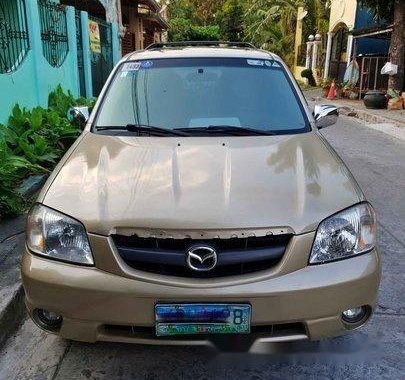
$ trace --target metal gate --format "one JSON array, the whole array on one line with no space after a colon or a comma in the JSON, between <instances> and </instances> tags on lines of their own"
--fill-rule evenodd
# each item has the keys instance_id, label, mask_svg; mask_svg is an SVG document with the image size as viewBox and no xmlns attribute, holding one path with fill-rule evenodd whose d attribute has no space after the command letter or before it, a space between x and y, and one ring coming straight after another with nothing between
<instances>
[{"instance_id":1,"label":"metal gate","mask_svg":"<svg viewBox=\"0 0 405 380\"><path fill-rule=\"evenodd\" d=\"M38 0L39 13L40 17L41 38L42 42L43 54L45 58L52 67L58 67L62 66L66 59L69 51L67 19L66 16L65 7L52 1L46 0Z\"/></svg>"},{"instance_id":2,"label":"metal gate","mask_svg":"<svg viewBox=\"0 0 405 380\"><path fill-rule=\"evenodd\" d=\"M360 92L359 97L361 98L362 94L370 90L374 90L385 91L388 86L388 75L381 75L381 69L389 59L387 56L370 56L366 57L361 57L357 59L361 60L360 65Z\"/></svg>"},{"instance_id":3,"label":"metal gate","mask_svg":"<svg viewBox=\"0 0 405 380\"><path fill-rule=\"evenodd\" d=\"M77 50L78 64L78 68L79 88L80 96L85 97L86 97L85 80L84 66L83 55L82 30L81 23L80 11L76 11L75 15L76 29Z\"/></svg>"},{"instance_id":4,"label":"metal gate","mask_svg":"<svg viewBox=\"0 0 405 380\"><path fill-rule=\"evenodd\" d=\"M0 0L0 74L16 71L24 59L30 47L29 44L28 27L24 0L11 1L7 0Z\"/></svg>"},{"instance_id":5,"label":"metal gate","mask_svg":"<svg viewBox=\"0 0 405 380\"><path fill-rule=\"evenodd\" d=\"M97 97L100 93L104 84L113 68L112 47L112 34L111 25L107 23L103 20L92 17L89 17L89 19L98 23L100 37L101 53L91 51L92 80L93 86L93 96Z\"/></svg>"}]
</instances>

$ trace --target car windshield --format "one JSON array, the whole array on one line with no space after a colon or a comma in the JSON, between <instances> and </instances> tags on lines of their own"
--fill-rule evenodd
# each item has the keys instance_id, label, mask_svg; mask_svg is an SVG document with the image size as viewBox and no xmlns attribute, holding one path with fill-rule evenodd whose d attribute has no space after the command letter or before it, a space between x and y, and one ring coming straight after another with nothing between
<instances>
[{"instance_id":1,"label":"car windshield","mask_svg":"<svg viewBox=\"0 0 405 380\"><path fill-rule=\"evenodd\" d=\"M274 60L233 58L192 58L172 59L131 61L122 63L115 76L103 101L95 122L96 129L102 130L123 129L127 126L142 126L142 131L146 128L180 130L188 134L205 129L205 133L221 133L227 130L236 131L244 129L245 134L256 134L261 131L271 134L297 133L309 130L303 111L297 98L297 94L280 63Z\"/></svg>"}]
</instances>

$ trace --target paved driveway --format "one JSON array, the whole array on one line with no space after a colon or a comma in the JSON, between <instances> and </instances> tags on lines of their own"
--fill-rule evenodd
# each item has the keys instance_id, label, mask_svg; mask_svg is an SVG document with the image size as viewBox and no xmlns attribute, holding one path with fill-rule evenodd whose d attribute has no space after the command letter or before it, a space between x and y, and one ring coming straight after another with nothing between
<instances>
[{"instance_id":1,"label":"paved driveway","mask_svg":"<svg viewBox=\"0 0 405 380\"><path fill-rule=\"evenodd\" d=\"M323 341L319 343L311 342L256 346L251 353L225 353L206 348L157 347L99 343L95 344L67 343L57 337L44 334L34 327L30 321L26 321L0 355L0 379L143 379L346 379L403 379L405 371L405 183L405 143L363 126L352 119L342 118L336 126L325 129L323 133L346 162L376 208L379 224L380 243L383 267L383 276L377 312L370 323L364 328L347 336Z\"/></svg>"}]
</instances>

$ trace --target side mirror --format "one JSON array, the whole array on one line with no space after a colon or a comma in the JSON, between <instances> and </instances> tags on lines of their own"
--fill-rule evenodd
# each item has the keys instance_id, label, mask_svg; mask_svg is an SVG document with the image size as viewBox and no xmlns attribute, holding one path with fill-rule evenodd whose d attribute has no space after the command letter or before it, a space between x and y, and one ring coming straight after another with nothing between
<instances>
[{"instance_id":1,"label":"side mirror","mask_svg":"<svg viewBox=\"0 0 405 380\"><path fill-rule=\"evenodd\" d=\"M80 106L82 107L73 107L68 110L67 116L68 120L72 122L83 130L89 118L89 108L85 106Z\"/></svg>"},{"instance_id":2,"label":"side mirror","mask_svg":"<svg viewBox=\"0 0 405 380\"><path fill-rule=\"evenodd\" d=\"M327 127L333 125L337 122L339 114L337 107L336 107L332 105L315 105L313 114L315 119L317 128L319 129Z\"/></svg>"}]
</instances>

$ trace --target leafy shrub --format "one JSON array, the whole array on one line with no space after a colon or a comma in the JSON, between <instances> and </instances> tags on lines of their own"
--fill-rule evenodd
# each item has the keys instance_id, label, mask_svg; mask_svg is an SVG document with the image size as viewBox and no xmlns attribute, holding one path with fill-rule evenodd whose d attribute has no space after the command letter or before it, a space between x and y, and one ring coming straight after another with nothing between
<instances>
[{"instance_id":1,"label":"leafy shrub","mask_svg":"<svg viewBox=\"0 0 405 380\"><path fill-rule=\"evenodd\" d=\"M79 105L85 105L92 109L95 101L82 98L75 100L71 93L64 93L60 85L56 90L49 95L49 108L36 107L30 111L17 105L13 109L7 125L0 124L0 216L11 216L21 213L25 205L25 201L15 188L27 177L34 174L49 173L81 132L79 128L71 124L67 118L69 108Z\"/></svg>"},{"instance_id":2,"label":"leafy shrub","mask_svg":"<svg viewBox=\"0 0 405 380\"><path fill-rule=\"evenodd\" d=\"M42 173L46 173L47 170L37 165L33 165L23 157L14 155L8 147L5 141L0 141L0 216L12 216L20 213L24 206L24 202L20 194L15 189L17 183L28 174Z\"/></svg>"},{"instance_id":3,"label":"leafy shrub","mask_svg":"<svg viewBox=\"0 0 405 380\"><path fill-rule=\"evenodd\" d=\"M66 94L59 84L54 91L49 94L48 103L48 110L56 112L61 118L66 118L67 113L70 108L76 106L88 106L91 110L94 106L96 98L89 99L82 97L75 99L69 90Z\"/></svg>"},{"instance_id":4,"label":"leafy shrub","mask_svg":"<svg viewBox=\"0 0 405 380\"><path fill-rule=\"evenodd\" d=\"M191 40L196 41L218 41L220 38L220 33L219 26L215 25L211 25L207 26L194 26L191 31Z\"/></svg>"},{"instance_id":5,"label":"leafy shrub","mask_svg":"<svg viewBox=\"0 0 405 380\"><path fill-rule=\"evenodd\" d=\"M183 18L175 18L169 21L170 26L169 31L169 39L172 41L216 41L220 40L220 29L218 25L214 25L200 26L191 24L190 20Z\"/></svg>"},{"instance_id":6,"label":"leafy shrub","mask_svg":"<svg viewBox=\"0 0 405 380\"><path fill-rule=\"evenodd\" d=\"M180 17L176 17L169 20L169 40L172 41L184 41L191 40L191 32L192 28L191 21L188 19Z\"/></svg>"},{"instance_id":7,"label":"leafy shrub","mask_svg":"<svg viewBox=\"0 0 405 380\"><path fill-rule=\"evenodd\" d=\"M328 78L320 80L319 85L322 89L329 89L332 83L332 79L331 78Z\"/></svg>"},{"instance_id":8,"label":"leafy shrub","mask_svg":"<svg viewBox=\"0 0 405 380\"><path fill-rule=\"evenodd\" d=\"M310 85L315 87L316 86L316 82L313 75L312 70L308 69L304 69L301 73L301 76L304 78L308 79L309 86Z\"/></svg>"}]
</instances>

